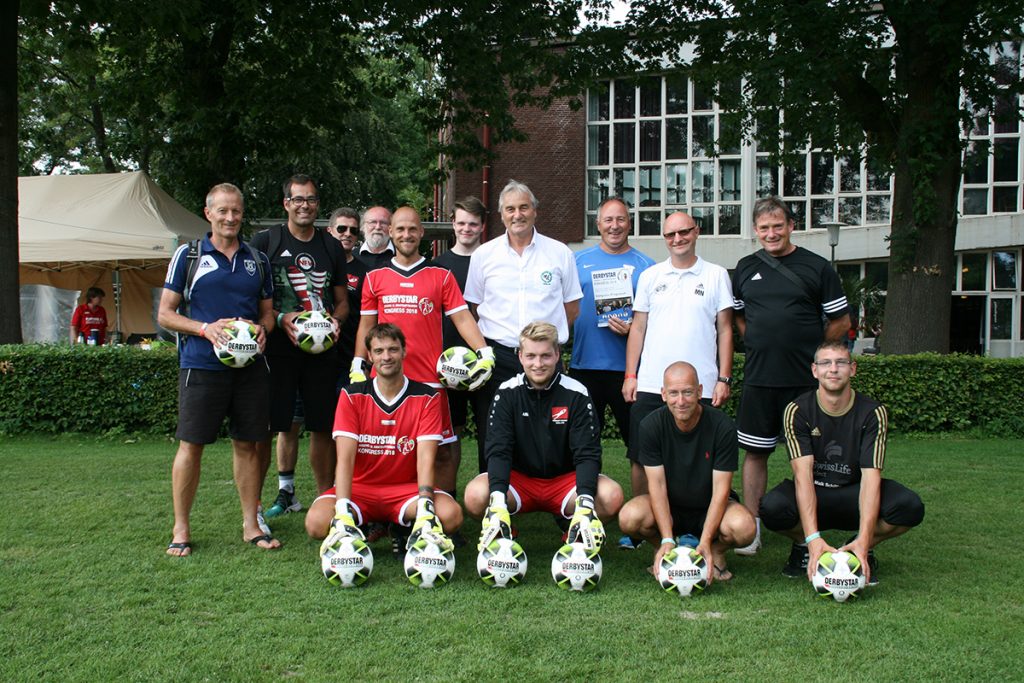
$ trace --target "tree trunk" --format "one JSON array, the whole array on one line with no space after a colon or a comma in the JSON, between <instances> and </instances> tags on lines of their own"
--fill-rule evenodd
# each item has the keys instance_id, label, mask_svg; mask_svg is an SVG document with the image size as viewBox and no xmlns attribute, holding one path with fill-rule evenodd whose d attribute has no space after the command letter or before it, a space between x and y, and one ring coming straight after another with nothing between
<instances>
[{"instance_id":1,"label":"tree trunk","mask_svg":"<svg viewBox=\"0 0 1024 683\"><path fill-rule=\"evenodd\" d=\"M0 16L0 244L4 245L0 252L0 343L22 343L21 329L19 281L18 214L18 156L17 57L19 0L1 3Z\"/></svg>"}]
</instances>

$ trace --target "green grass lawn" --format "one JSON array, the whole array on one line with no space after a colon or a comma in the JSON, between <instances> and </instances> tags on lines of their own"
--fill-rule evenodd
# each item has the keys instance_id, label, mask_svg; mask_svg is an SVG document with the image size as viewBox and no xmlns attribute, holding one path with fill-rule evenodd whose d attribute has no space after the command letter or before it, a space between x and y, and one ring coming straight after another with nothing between
<instances>
[{"instance_id":1,"label":"green grass lawn","mask_svg":"<svg viewBox=\"0 0 1024 683\"><path fill-rule=\"evenodd\" d=\"M461 548L453 584L430 592L407 584L384 539L374 545L376 567L368 585L351 591L331 588L319 574L318 544L305 538L301 512L276 521L273 529L286 545L276 554L243 545L227 442L208 448L193 518L194 557L182 560L163 555L171 531L170 466L175 444L155 439L131 443L66 435L58 438L5 438L0 446L3 480L0 506L0 680L52 680L667 680L672 678L738 680L1017 680L1024 655L1022 640L1024 445L1021 441L897 438L890 443L887 474L920 492L928 510L922 527L879 547L881 584L856 603L838 604L817 599L808 583L780 576L790 543L769 533L766 547L756 558L729 557L736 579L685 601L664 593L645 571L653 551L621 552L613 547L619 530L610 524L601 588L592 594L566 594L555 587L547 570L559 538L549 515L532 515L516 520L531 566L525 585L505 591L486 588L475 576L475 547ZM607 443L605 471L621 482L627 479L622 449ZM772 484L789 473L783 452L770 460ZM307 466L300 466L299 494L308 506L312 487ZM468 444L463 470L467 479L475 459L475 445ZM268 505L277 491L272 472L263 499ZM474 540L480 525L470 520L464 531Z\"/></svg>"}]
</instances>

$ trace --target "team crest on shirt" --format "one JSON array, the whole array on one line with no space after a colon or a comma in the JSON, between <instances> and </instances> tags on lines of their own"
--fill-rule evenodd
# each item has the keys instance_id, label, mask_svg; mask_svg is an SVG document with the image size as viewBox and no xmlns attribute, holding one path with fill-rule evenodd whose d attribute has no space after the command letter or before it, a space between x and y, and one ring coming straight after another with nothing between
<instances>
[{"instance_id":1,"label":"team crest on shirt","mask_svg":"<svg viewBox=\"0 0 1024 683\"><path fill-rule=\"evenodd\" d=\"M695 289L695 295L701 296L703 297L705 293L705 291L702 283L698 283L697 287Z\"/></svg>"},{"instance_id":2,"label":"team crest on shirt","mask_svg":"<svg viewBox=\"0 0 1024 683\"><path fill-rule=\"evenodd\" d=\"M347 274L347 288L354 291L358 288L359 282L359 277L354 274Z\"/></svg>"},{"instance_id":3,"label":"team crest on shirt","mask_svg":"<svg viewBox=\"0 0 1024 683\"><path fill-rule=\"evenodd\" d=\"M245 259L243 263L245 269L247 273L251 276L255 275L256 271L256 262L251 259Z\"/></svg>"},{"instance_id":4,"label":"team crest on shirt","mask_svg":"<svg viewBox=\"0 0 1024 683\"><path fill-rule=\"evenodd\" d=\"M409 454L416 446L416 441L414 438L407 436L402 436L397 439L396 444L396 450L403 455Z\"/></svg>"},{"instance_id":5,"label":"team crest on shirt","mask_svg":"<svg viewBox=\"0 0 1024 683\"><path fill-rule=\"evenodd\" d=\"M569 414L569 410L567 406L553 406L551 410L551 421L555 424L564 424L567 422Z\"/></svg>"},{"instance_id":6,"label":"team crest on shirt","mask_svg":"<svg viewBox=\"0 0 1024 683\"><path fill-rule=\"evenodd\" d=\"M659 294L665 291L668 287L667 283L660 283L654 290L654 294Z\"/></svg>"},{"instance_id":7,"label":"team crest on shirt","mask_svg":"<svg viewBox=\"0 0 1024 683\"><path fill-rule=\"evenodd\" d=\"M423 315L427 315L431 314L434 310L434 305L433 301L429 298L420 298L418 302L418 306L420 311Z\"/></svg>"},{"instance_id":8,"label":"team crest on shirt","mask_svg":"<svg viewBox=\"0 0 1024 683\"><path fill-rule=\"evenodd\" d=\"M303 271L310 271L315 265L315 260L307 253L301 253L295 257L294 261L295 265Z\"/></svg>"},{"instance_id":9,"label":"team crest on shirt","mask_svg":"<svg viewBox=\"0 0 1024 683\"><path fill-rule=\"evenodd\" d=\"M548 285L552 284L554 277L551 271L546 270L541 272L540 276L541 284Z\"/></svg>"}]
</instances>

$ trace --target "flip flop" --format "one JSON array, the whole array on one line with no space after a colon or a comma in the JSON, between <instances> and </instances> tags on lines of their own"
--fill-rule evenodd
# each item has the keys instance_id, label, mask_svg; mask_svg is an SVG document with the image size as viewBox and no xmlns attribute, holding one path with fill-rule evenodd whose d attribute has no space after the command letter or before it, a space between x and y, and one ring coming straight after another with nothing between
<instances>
[{"instance_id":1,"label":"flip flop","mask_svg":"<svg viewBox=\"0 0 1024 683\"><path fill-rule=\"evenodd\" d=\"M726 582L730 581L734 575L725 567L720 567L716 565L714 566L715 576L715 581Z\"/></svg>"},{"instance_id":2,"label":"flip flop","mask_svg":"<svg viewBox=\"0 0 1024 683\"><path fill-rule=\"evenodd\" d=\"M187 542L172 542L168 545L167 550L176 550L180 552L174 553L166 552L166 554L172 557L186 557L190 556L192 547L190 542L186 541Z\"/></svg>"},{"instance_id":3,"label":"flip flop","mask_svg":"<svg viewBox=\"0 0 1024 683\"><path fill-rule=\"evenodd\" d=\"M262 534L246 541L255 547L265 550L277 550L284 546L281 545L268 547L260 547L259 543L263 542L270 543L277 540L268 534Z\"/></svg>"}]
</instances>

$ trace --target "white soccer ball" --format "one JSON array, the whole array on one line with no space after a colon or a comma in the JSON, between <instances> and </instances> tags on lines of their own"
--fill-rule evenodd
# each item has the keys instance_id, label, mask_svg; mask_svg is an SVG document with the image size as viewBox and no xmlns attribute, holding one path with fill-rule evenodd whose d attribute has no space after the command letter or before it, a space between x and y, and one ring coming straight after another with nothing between
<instances>
[{"instance_id":1,"label":"white soccer ball","mask_svg":"<svg viewBox=\"0 0 1024 683\"><path fill-rule=\"evenodd\" d=\"M866 582L860 561L854 553L839 551L834 553L828 552L823 553L819 558L817 566L812 576L812 583L819 597L827 598L831 597L838 602L844 602L848 599L858 597Z\"/></svg>"},{"instance_id":2,"label":"white soccer ball","mask_svg":"<svg viewBox=\"0 0 1024 683\"><path fill-rule=\"evenodd\" d=\"M224 328L224 332L228 337L228 341L223 344L213 343L214 352L219 361L228 367L237 369L247 367L255 361L259 353L259 347L256 340L258 331L255 325L241 320L234 320Z\"/></svg>"},{"instance_id":3,"label":"white soccer ball","mask_svg":"<svg viewBox=\"0 0 1024 683\"><path fill-rule=\"evenodd\" d=\"M477 354L468 348L460 346L455 346L444 350L438 359L436 367L439 382L446 388L457 390L467 390L470 382L470 374L478 358Z\"/></svg>"},{"instance_id":4,"label":"white soccer ball","mask_svg":"<svg viewBox=\"0 0 1024 683\"><path fill-rule=\"evenodd\" d=\"M657 578L663 589L670 593L675 593L682 597L688 596L703 591L707 584L710 567L704 557L694 549L688 546L679 546L666 553L662 558L657 569Z\"/></svg>"},{"instance_id":5,"label":"white soccer ball","mask_svg":"<svg viewBox=\"0 0 1024 683\"><path fill-rule=\"evenodd\" d=\"M321 554L321 568L323 574L330 584L346 588L357 586L366 582L373 570L373 557L371 549L363 540L353 536L344 536Z\"/></svg>"},{"instance_id":6,"label":"white soccer ball","mask_svg":"<svg viewBox=\"0 0 1024 683\"><path fill-rule=\"evenodd\" d=\"M489 586L497 588L516 586L524 579L528 565L526 553L514 539L497 538L478 553L477 562L477 571L482 580Z\"/></svg>"},{"instance_id":7,"label":"white soccer ball","mask_svg":"<svg viewBox=\"0 0 1024 683\"><path fill-rule=\"evenodd\" d=\"M597 550L586 550L582 542L574 542L563 545L555 554L551 563L551 574L557 586L565 590L585 592L590 591L597 587L602 575L602 562Z\"/></svg>"},{"instance_id":8,"label":"white soccer ball","mask_svg":"<svg viewBox=\"0 0 1024 683\"><path fill-rule=\"evenodd\" d=\"M455 558L452 550L439 547L436 543L420 538L407 550L404 560L404 568L406 576L412 584L421 588L431 588L443 585L451 579L455 568Z\"/></svg>"},{"instance_id":9,"label":"white soccer ball","mask_svg":"<svg viewBox=\"0 0 1024 683\"><path fill-rule=\"evenodd\" d=\"M319 354L331 348L335 342L333 335L336 329L336 324L333 318L318 310L304 311L294 318L293 324L296 328L296 338L300 349L311 354Z\"/></svg>"}]
</instances>

